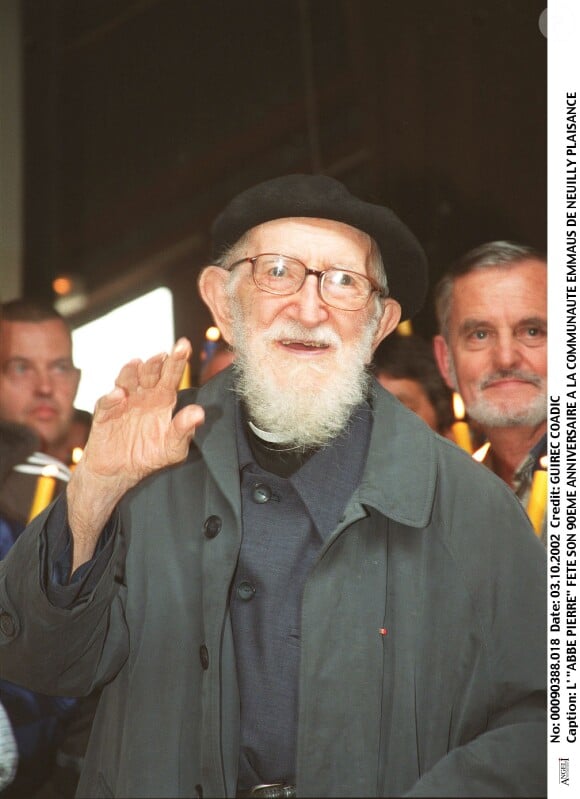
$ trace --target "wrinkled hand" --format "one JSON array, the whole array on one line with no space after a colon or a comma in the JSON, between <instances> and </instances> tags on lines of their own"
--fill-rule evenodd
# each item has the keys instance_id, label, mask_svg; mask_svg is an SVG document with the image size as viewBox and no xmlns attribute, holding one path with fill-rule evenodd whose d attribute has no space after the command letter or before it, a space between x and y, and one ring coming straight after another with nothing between
<instances>
[{"instance_id":1,"label":"wrinkled hand","mask_svg":"<svg viewBox=\"0 0 580 799\"><path fill-rule=\"evenodd\" d=\"M113 391L101 398L96 405L91 432L83 457L84 465L95 475L117 477L132 486L152 472L181 461L187 456L190 441L195 429L203 420L203 410L198 406L186 406L172 419L178 386L192 348L186 339L180 339L170 355L157 355L146 361L134 360L124 366L116 379Z\"/></svg>"},{"instance_id":2,"label":"wrinkled hand","mask_svg":"<svg viewBox=\"0 0 580 799\"><path fill-rule=\"evenodd\" d=\"M115 388L96 403L90 435L83 456L75 470L67 489L69 520L75 543L74 567L91 556L96 540L114 507L124 494L146 476L164 467L178 463L186 458L192 436L204 419L203 409L196 405L185 406L172 418L177 391L191 348L190 342L182 337L169 355L157 355L146 361L134 360L124 366L115 382Z\"/></svg>"}]
</instances>

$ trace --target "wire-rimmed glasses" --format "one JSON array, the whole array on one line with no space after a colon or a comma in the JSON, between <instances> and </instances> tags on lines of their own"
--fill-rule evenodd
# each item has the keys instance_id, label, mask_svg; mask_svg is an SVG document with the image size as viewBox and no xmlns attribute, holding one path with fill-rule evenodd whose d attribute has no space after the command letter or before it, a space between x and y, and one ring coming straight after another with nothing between
<instances>
[{"instance_id":1,"label":"wire-rimmed glasses","mask_svg":"<svg viewBox=\"0 0 580 799\"><path fill-rule=\"evenodd\" d=\"M309 274L317 277L319 295L327 305L340 310L355 311L364 308L373 294L377 293L381 296L386 296L382 289L370 278L359 273L338 267L331 267L322 271L309 268L298 259L275 253L264 253L238 260L229 267L229 271L245 262L251 263L253 281L260 290L273 294L283 296L294 294L300 290Z\"/></svg>"}]
</instances>

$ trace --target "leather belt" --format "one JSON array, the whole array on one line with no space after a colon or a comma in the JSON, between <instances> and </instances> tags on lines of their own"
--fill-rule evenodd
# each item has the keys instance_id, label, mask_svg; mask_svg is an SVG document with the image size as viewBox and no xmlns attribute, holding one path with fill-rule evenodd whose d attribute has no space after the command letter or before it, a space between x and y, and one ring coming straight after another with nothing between
<instances>
[{"instance_id":1,"label":"leather belt","mask_svg":"<svg viewBox=\"0 0 580 799\"><path fill-rule=\"evenodd\" d=\"M279 783L260 784L246 790L237 791L237 799L248 799L252 798L259 799L296 799L296 786L281 782Z\"/></svg>"}]
</instances>

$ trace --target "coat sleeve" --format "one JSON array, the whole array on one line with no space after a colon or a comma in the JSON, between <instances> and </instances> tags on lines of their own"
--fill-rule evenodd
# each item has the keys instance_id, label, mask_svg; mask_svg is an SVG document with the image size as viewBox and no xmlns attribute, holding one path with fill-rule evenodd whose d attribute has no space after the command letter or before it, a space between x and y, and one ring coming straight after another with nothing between
<instances>
[{"instance_id":1,"label":"coat sleeve","mask_svg":"<svg viewBox=\"0 0 580 799\"><path fill-rule=\"evenodd\" d=\"M95 687L114 677L127 658L128 636L124 610L125 585L123 572L124 554L123 538L117 515L112 522L112 545L98 555L99 577L87 593L80 592L70 606L60 607L49 599L49 585L51 568L47 542L47 524L52 516L65 520L67 515L63 510L64 498L60 498L27 527L0 565L0 676L35 691L51 695L74 696L87 695Z\"/></svg>"}]
</instances>

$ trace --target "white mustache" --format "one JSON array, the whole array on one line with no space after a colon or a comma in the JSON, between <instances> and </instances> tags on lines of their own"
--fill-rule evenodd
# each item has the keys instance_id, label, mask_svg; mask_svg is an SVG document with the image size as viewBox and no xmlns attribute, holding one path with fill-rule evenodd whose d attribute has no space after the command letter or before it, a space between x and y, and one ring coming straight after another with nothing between
<instances>
[{"instance_id":1,"label":"white mustache","mask_svg":"<svg viewBox=\"0 0 580 799\"><path fill-rule=\"evenodd\" d=\"M537 387L542 387L542 380L536 374L519 370L501 370L488 376L479 384L479 388L483 390L499 380L510 379L514 379L528 382Z\"/></svg>"},{"instance_id":2,"label":"white mustache","mask_svg":"<svg viewBox=\"0 0 580 799\"><path fill-rule=\"evenodd\" d=\"M279 320L265 333L265 340L270 341L292 341L323 346L328 346L338 348L342 347L342 340L338 334L331 328L325 325L322 325L315 328L307 328L300 323L295 321Z\"/></svg>"}]
</instances>

